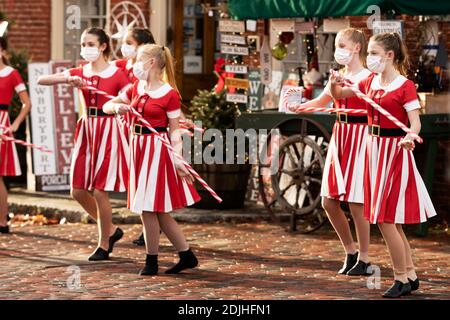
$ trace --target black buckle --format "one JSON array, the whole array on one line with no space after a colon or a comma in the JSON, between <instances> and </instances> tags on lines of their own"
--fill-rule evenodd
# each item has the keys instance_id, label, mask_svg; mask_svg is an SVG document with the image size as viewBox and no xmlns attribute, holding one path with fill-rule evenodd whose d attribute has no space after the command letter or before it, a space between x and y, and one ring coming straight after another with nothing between
<instances>
[{"instance_id":1,"label":"black buckle","mask_svg":"<svg viewBox=\"0 0 450 320\"><path fill-rule=\"evenodd\" d=\"M98 109L95 107L90 107L89 106L88 111L89 116L93 117L97 117L98 115Z\"/></svg>"},{"instance_id":2,"label":"black buckle","mask_svg":"<svg viewBox=\"0 0 450 320\"><path fill-rule=\"evenodd\" d=\"M143 129L142 125L136 124L134 124L133 129L133 133L136 135L142 135L142 129Z\"/></svg>"},{"instance_id":3,"label":"black buckle","mask_svg":"<svg viewBox=\"0 0 450 320\"><path fill-rule=\"evenodd\" d=\"M348 123L348 117L347 113L342 113L338 112L338 118L339 122L346 123Z\"/></svg>"},{"instance_id":4,"label":"black buckle","mask_svg":"<svg viewBox=\"0 0 450 320\"><path fill-rule=\"evenodd\" d=\"M380 135L380 126L378 125L371 125L371 135L379 137ZM374 130L375 129L377 130Z\"/></svg>"}]
</instances>

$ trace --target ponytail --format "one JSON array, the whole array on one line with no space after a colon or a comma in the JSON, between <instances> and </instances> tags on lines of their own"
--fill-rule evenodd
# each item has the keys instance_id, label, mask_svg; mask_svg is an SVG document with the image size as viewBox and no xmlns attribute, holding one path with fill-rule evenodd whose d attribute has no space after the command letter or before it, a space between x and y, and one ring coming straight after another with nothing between
<instances>
[{"instance_id":1,"label":"ponytail","mask_svg":"<svg viewBox=\"0 0 450 320\"><path fill-rule=\"evenodd\" d=\"M383 33L372 36L370 39L376 42L381 46L382 46L385 51L394 51L394 66L403 76L408 77L408 71L410 66L408 54L406 47L403 41L398 33Z\"/></svg>"},{"instance_id":2,"label":"ponytail","mask_svg":"<svg viewBox=\"0 0 450 320\"><path fill-rule=\"evenodd\" d=\"M163 73L163 81L167 82L168 84L180 94L176 82L174 64L174 60L168 47L158 45L154 44L146 44L139 48L139 49L143 54L156 59L159 68Z\"/></svg>"},{"instance_id":3,"label":"ponytail","mask_svg":"<svg viewBox=\"0 0 450 320\"><path fill-rule=\"evenodd\" d=\"M175 74L174 63L173 58L169 49L169 48L163 46L162 48L163 48L165 59L165 76L167 80L167 81L171 86L173 88L180 94L180 93L177 86Z\"/></svg>"}]
</instances>

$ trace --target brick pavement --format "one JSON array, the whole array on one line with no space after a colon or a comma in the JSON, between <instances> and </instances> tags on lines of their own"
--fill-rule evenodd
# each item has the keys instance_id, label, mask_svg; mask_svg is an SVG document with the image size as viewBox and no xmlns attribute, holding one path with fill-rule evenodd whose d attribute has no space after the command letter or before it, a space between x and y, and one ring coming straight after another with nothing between
<instances>
[{"instance_id":1,"label":"brick pavement","mask_svg":"<svg viewBox=\"0 0 450 320\"><path fill-rule=\"evenodd\" d=\"M135 246L130 242L141 232L140 225L122 225L126 235L117 245L110 262L88 262L87 257L96 247L96 226L91 224L74 224L43 226L28 226L14 229L11 235L0 235L0 299L379 299L381 294L391 283L392 272L389 266L389 256L375 226L371 250L372 263L381 267L381 289L368 290L365 278L352 278L336 274L342 263L343 252L334 233L327 226L310 235L290 234L278 226L263 222L239 224L222 223L202 224L182 224L183 229L200 260L200 268L176 276L163 274L164 270L177 260L177 254L163 235L160 257L160 275L153 277L142 277L137 274L145 259L144 248ZM450 240L448 235L429 236L425 239L410 237L422 286L418 293L404 299L450 299ZM68 266L77 266L80 271L80 288L68 289L67 282L72 274Z\"/></svg>"}]
</instances>

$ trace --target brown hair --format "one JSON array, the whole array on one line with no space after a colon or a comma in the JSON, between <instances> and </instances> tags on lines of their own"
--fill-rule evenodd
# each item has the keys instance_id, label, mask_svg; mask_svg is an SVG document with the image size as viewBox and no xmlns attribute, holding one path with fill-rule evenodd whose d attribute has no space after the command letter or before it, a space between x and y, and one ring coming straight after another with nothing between
<instances>
[{"instance_id":1,"label":"brown hair","mask_svg":"<svg viewBox=\"0 0 450 320\"><path fill-rule=\"evenodd\" d=\"M1 49L6 51L8 49L8 45L6 37L2 36L1 38L0 36L0 47ZM8 61L6 57L3 54L2 56L2 60L4 64L8 65Z\"/></svg>"},{"instance_id":2,"label":"brown hair","mask_svg":"<svg viewBox=\"0 0 450 320\"><path fill-rule=\"evenodd\" d=\"M179 93L179 91L176 82L174 64L173 58L171 54L170 49L167 47L154 44L147 44L142 46L139 50L141 50L142 54L155 58L158 66L160 70L164 71L164 80L173 88Z\"/></svg>"},{"instance_id":3,"label":"brown hair","mask_svg":"<svg viewBox=\"0 0 450 320\"><path fill-rule=\"evenodd\" d=\"M94 27L84 30L83 34L84 33L89 34L96 35L100 44L101 45L106 44L106 48L103 52L103 55L106 60L110 60L109 59L111 55L111 49L110 38L104 30L100 28Z\"/></svg>"},{"instance_id":4,"label":"brown hair","mask_svg":"<svg viewBox=\"0 0 450 320\"><path fill-rule=\"evenodd\" d=\"M382 33L374 35L369 39L376 42L386 51L394 51L394 66L403 76L407 76L409 67L410 66L409 61L407 50L399 34L397 33Z\"/></svg>"},{"instance_id":5,"label":"brown hair","mask_svg":"<svg viewBox=\"0 0 450 320\"><path fill-rule=\"evenodd\" d=\"M355 43L359 43L360 45L359 58L364 67L367 67L366 63L367 51L367 43L366 38L364 32L358 29L354 28L347 28L338 32L338 35L345 36L350 40Z\"/></svg>"},{"instance_id":6,"label":"brown hair","mask_svg":"<svg viewBox=\"0 0 450 320\"><path fill-rule=\"evenodd\" d=\"M136 41L139 46L143 44L155 44L155 41L153 35L149 29L143 28L134 28L129 31L131 31L131 35L135 41Z\"/></svg>"}]
</instances>

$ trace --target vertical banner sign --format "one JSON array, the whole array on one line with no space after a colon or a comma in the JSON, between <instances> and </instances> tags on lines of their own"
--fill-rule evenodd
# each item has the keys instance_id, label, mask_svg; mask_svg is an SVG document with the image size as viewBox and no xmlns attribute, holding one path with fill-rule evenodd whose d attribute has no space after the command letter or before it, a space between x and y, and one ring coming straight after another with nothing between
<instances>
[{"instance_id":1,"label":"vertical banner sign","mask_svg":"<svg viewBox=\"0 0 450 320\"><path fill-rule=\"evenodd\" d=\"M260 52L261 70L261 82L265 85L269 85L271 82L272 78L272 69L271 65L272 59L271 51L269 45L269 37L265 34L262 47Z\"/></svg>"},{"instance_id":2,"label":"vertical banner sign","mask_svg":"<svg viewBox=\"0 0 450 320\"><path fill-rule=\"evenodd\" d=\"M71 156L74 145L74 134L76 126L76 115L74 111L74 100L72 87L62 84L53 87L55 120L56 136L57 161L57 172L64 175L68 175L70 172ZM52 64L52 73L61 73L70 67L72 63L68 62L56 62Z\"/></svg>"},{"instance_id":3,"label":"vertical banner sign","mask_svg":"<svg viewBox=\"0 0 450 320\"><path fill-rule=\"evenodd\" d=\"M260 204L259 182L258 167L257 165L253 165L251 171L248 183L247 191L246 196L246 200L255 203Z\"/></svg>"},{"instance_id":4,"label":"vertical banner sign","mask_svg":"<svg viewBox=\"0 0 450 320\"><path fill-rule=\"evenodd\" d=\"M52 99L52 88L48 86L40 86L36 84L39 77L50 73L50 63L32 63L28 65L30 89L30 95L32 106L30 113L31 119L32 143L40 145L52 150L54 150L55 145L54 136L55 129L54 124L54 115ZM56 174L56 153L45 153L34 148L32 148L34 175L45 175Z\"/></svg>"},{"instance_id":5,"label":"vertical banner sign","mask_svg":"<svg viewBox=\"0 0 450 320\"><path fill-rule=\"evenodd\" d=\"M29 78L31 99L33 106L31 110L31 129L32 143L43 145L52 150L51 154L41 152L33 148L33 171L35 183L29 185L36 190L43 191L70 190L70 181L69 176L72 151L74 146L74 133L76 126L76 116L74 104L73 88L63 84L52 86L41 86L37 85L38 76L53 73L59 73L71 66L71 62L65 61L51 63L35 63L29 64Z\"/></svg>"},{"instance_id":6,"label":"vertical banner sign","mask_svg":"<svg viewBox=\"0 0 450 320\"><path fill-rule=\"evenodd\" d=\"M259 69L250 69L249 74L248 72L249 88L249 97L248 106L250 110L260 110L261 108L262 90L261 75Z\"/></svg>"}]
</instances>

